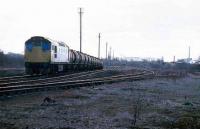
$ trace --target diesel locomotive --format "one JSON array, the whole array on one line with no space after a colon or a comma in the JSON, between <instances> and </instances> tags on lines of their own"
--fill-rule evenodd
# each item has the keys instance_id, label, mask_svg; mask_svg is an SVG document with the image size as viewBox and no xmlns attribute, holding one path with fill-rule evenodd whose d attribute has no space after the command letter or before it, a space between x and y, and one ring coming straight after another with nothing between
<instances>
[{"instance_id":1,"label":"diesel locomotive","mask_svg":"<svg viewBox=\"0 0 200 129\"><path fill-rule=\"evenodd\" d=\"M61 72L75 71L88 70L102 69L103 67L102 61L100 59L81 52L70 49L69 46L62 42L55 41L45 37L38 36L34 36L29 39L25 42L25 68L26 74L47 74Z\"/></svg>"}]
</instances>

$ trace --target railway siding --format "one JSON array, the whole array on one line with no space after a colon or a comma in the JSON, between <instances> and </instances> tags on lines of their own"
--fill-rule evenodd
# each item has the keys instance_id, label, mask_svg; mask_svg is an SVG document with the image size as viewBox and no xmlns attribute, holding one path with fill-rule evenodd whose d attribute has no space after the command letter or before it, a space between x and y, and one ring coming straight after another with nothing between
<instances>
[{"instance_id":1,"label":"railway siding","mask_svg":"<svg viewBox=\"0 0 200 129\"><path fill-rule=\"evenodd\" d=\"M66 76L43 79L33 80L28 81L24 83L25 82L12 83L5 85L1 85L0 90L0 95L3 96L7 96L11 95L27 93L35 91L39 91L46 90L61 88L72 88L86 86L98 85L106 83L111 83L124 81L135 80L139 80L144 79L151 78L154 76L154 72L145 70L141 71L138 71L134 73L122 74L117 75L100 77L96 77L92 78L92 76L88 78L88 75L93 75L102 73L106 74L107 70L97 70L97 71L80 73L74 74L76 76L68 75L69 76L70 76L69 80L66 79ZM56 81L52 80L54 79L59 79ZM33 83L33 82L37 82L38 83Z\"/></svg>"}]
</instances>

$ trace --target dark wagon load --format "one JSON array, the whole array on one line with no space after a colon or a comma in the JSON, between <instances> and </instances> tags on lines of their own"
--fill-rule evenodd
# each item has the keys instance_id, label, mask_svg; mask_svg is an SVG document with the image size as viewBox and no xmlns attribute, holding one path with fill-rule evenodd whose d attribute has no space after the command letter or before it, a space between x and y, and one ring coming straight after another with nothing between
<instances>
[{"instance_id":1,"label":"dark wagon load","mask_svg":"<svg viewBox=\"0 0 200 129\"><path fill-rule=\"evenodd\" d=\"M26 73L29 74L45 74L58 72L62 72L84 70L89 70L102 69L103 67L102 61L98 58L89 55L84 53L81 53L77 51L70 49L68 45L63 42L54 41L48 38L43 37L39 36L35 36L28 39L25 43L25 63Z\"/></svg>"}]
</instances>

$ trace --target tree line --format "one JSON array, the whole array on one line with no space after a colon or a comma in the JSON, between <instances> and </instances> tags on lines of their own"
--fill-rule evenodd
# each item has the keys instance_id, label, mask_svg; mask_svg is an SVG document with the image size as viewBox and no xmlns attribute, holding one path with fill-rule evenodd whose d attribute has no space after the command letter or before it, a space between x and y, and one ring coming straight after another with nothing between
<instances>
[{"instance_id":1,"label":"tree line","mask_svg":"<svg viewBox=\"0 0 200 129\"><path fill-rule=\"evenodd\" d=\"M20 54L12 53L8 53L6 54L2 51L0 51L0 67L5 68L23 68L24 66L24 56Z\"/></svg>"}]
</instances>

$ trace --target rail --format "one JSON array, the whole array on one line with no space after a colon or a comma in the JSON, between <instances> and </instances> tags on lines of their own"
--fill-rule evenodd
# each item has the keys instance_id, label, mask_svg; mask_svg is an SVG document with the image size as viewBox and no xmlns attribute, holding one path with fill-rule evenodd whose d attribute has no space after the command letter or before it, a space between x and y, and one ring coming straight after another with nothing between
<instances>
[{"instance_id":1,"label":"rail","mask_svg":"<svg viewBox=\"0 0 200 129\"><path fill-rule=\"evenodd\" d=\"M143 72L131 74L126 74L114 76L97 78L80 80L76 80L64 81L54 82L39 84L18 85L14 86L0 87L0 96L5 96L15 94L27 93L33 91L38 91L46 89L65 88L72 88L84 86L98 85L100 84L118 82L130 80L139 80L143 79L150 78L154 77L154 72L150 71L143 71Z\"/></svg>"}]
</instances>

